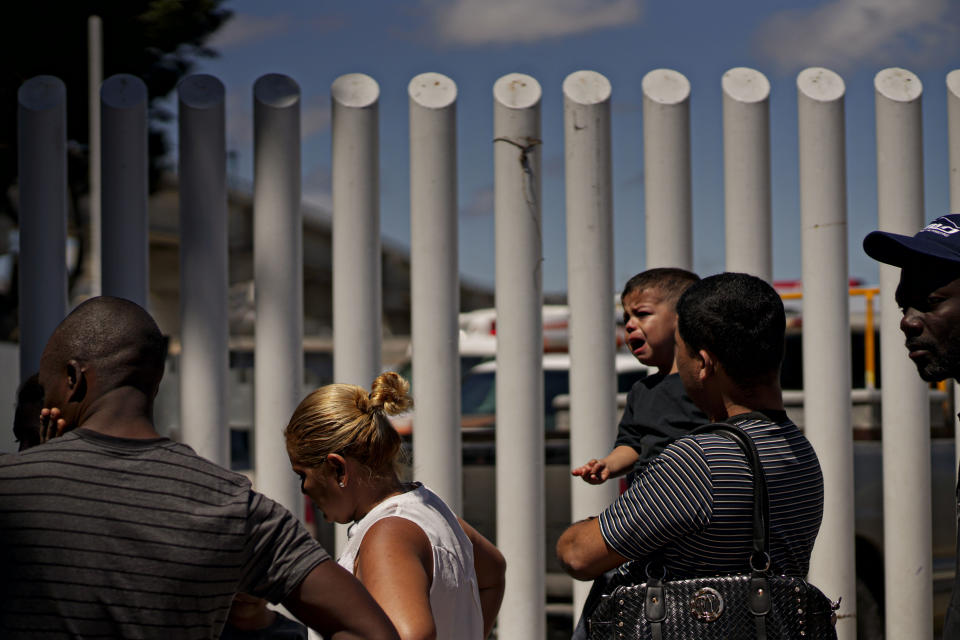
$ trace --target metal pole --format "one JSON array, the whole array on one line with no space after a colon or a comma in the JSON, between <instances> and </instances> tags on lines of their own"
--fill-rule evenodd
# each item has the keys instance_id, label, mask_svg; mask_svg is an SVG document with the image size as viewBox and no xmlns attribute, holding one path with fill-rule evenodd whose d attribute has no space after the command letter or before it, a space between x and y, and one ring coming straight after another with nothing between
<instances>
[{"instance_id":1,"label":"metal pole","mask_svg":"<svg viewBox=\"0 0 960 640\"><path fill-rule=\"evenodd\" d=\"M505 640L545 637L545 580L544 421L542 353L542 282L540 92L540 84L530 76L515 73L500 77L494 85L494 122L496 289L497 335L496 436L497 542L507 561L506 592L500 614L500 636Z\"/></svg>"},{"instance_id":2,"label":"metal pole","mask_svg":"<svg viewBox=\"0 0 960 640\"><path fill-rule=\"evenodd\" d=\"M570 359L576 366L570 368L570 463L573 468L590 459L605 456L616 436L615 326L613 319L613 232L610 109L611 85L606 77L594 71L578 71L568 75L563 84L566 185L568 299L570 310ZM614 480L599 486L588 485L579 478L571 477L571 518L575 521L597 514L616 499L617 484ZM591 584L575 580L573 623L577 622Z\"/></svg>"},{"instance_id":3,"label":"metal pole","mask_svg":"<svg viewBox=\"0 0 960 640\"><path fill-rule=\"evenodd\" d=\"M229 466L228 433L228 416L226 408L229 327L227 313L228 272L227 267L227 210L225 120L225 94L223 84L214 76L199 74L185 77L179 85L179 170L180 192L180 307L181 329L180 384L182 439L201 455L222 466Z\"/></svg>"},{"instance_id":4,"label":"metal pole","mask_svg":"<svg viewBox=\"0 0 960 640\"><path fill-rule=\"evenodd\" d=\"M960 68L948 73L946 78L948 109L948 139L950 190L950 212L960 212Z\"/></svg>"},{"instance_id":5,"label":"metal pole","mask_svg":"<svg viewBox=\"0 0 960 640\"><path fill-rule=\"evenodd\" d=\"M332 118L333 288L334 376L336 382L355 384L368 389L380 371L382 334L381 320L382 300L379 209L379 145L378 114L379 87L376 81L367 75L355 73L339 76L331 86ZM336 529L337 549L346 542L346 527L339 525Z\"/></svg>"},{"instance_id":6,"label":"metal pole","mask_svg":"<svg viewBox=\"0 0 960 640\"><path fill-rule=\"evenodd\" d=\"M103 46L102 23L100 16L89 16L87 21L88 33L88 57L89 179L89 214L90 218L88 259L91 296L101 295L102 283L101 256L102 252L101 237L101 191L102 187L101 174L101 126L100 87L103 80Z\"/></svg>"},{"instance_id":7,"label":"metal pole","mask_svg":"<svg viewBox=\"0 0 960 640\"><path fill-rule=\"evenodd\" d=\"M690 130L690 83L684 75L669 69L656 69L646 74L642 80L646 231L646 268L663 267L677 267L690 270L693 266L692 247L692 216Z\"/></svg>"},{"instance_id":8,"label":"metal pole","mask_svg":"<svg viewBox=\"0 0 960 640\"><path fill-rule=\"evenodd\" d=\"M277 501L298 516L303 516L303 499L295 476L291 473L282 431L303 395L303 285L300 132L300 88L292 78L277 73L260 76L253 86L254 114L254 265L256 312L256 336L254 357L255 411L255 461L257 489Z\"/></svg>"},{"instance_id":9,"label":"metal pole","mask_svg":"<svg viewBox=\"0 0 960 640\"><path fill-rule=\"evenodd\" d=\"M880 264L881 330L883 492L886 637L920 639L932 637L932 580L929 389L918 376L903 347L903 335L899 328L901 314L894 297L901 269ZM874 80L876 107L878 218L880 230L913 235L924 223L921 111L922 86L918 77L905 69L889 68L877 73Z\"/></svg>"},{"instance_id":10,"label":"metal pole","mask_svg":"<svg viewBox=\"0 0 960 640\"><path fill-rule=\"evenodd\" d=\"M946 76L948 112L948 136L950 207L950 212L960 212L960 69L949 72ZM954 412L960 410L960 385L955 381L953 385ZM960 438L956 437L956 427L955 429L955 463L960 463Z\"/></svg>"},{"instance_id":11,"label":"metal pole","mask_svg":"<svg viewBox=\"0 0 960 640\"><path fill-rule=\"evenodd\" d=\"M20 221L19 236L19 281L20 379L25 379L38 370L41 355L48 339L67 312L67 275L65 251L67 232L66 113L66 88L61 80L52 76L36 76L26 81L18 90L18 156Z\"/></svg>"},{"instance_id":12,"label":"metal pole","mask_svg":"<svg viewBox=\"0 0 960 640\"><path fill-rule=\"evenodd\" d=\"M856 636L856 587L854 529L853 444L852 432L850 326L849 319L844 104L845 84L839 75L824 68L807 68L797 76L800 197L802 234L803 330L804 412L807 436L817 451L826 486L823 519L811 560L810 578L834 600L842 596L837 627L840 640L853 640Z\"/></svg>"},{"instance_id":13,"label":"metal pole","mask_svg":"<svg viewBox=\"0 0 960 640\"><path fill-rule=\"evenodd\" d=\"M416 416L413 436L415 477L427 484L457 513L462 513L462 468L460 420L460 381L457 314L459 309L457 231L456 84L449 78L437 73L424 73L413 78L409 84L411 259L411 275L413 363Z\"/></svg>"},{"instance_id":14,"label":"metal pole","mask_svg":"<svg viewBox=\"0 0 960 640\"><path fill-rule=\"evenodd\" d=\"M726 241L726 270L731 271L746 272L772 282L770 149L769 110L770 84L765 76L756 70L741 67L728 70L722 78L723 104L724 187Z\"/></svg>"},{"instance_id":15,"label":"metal pole","mask_svg":"<svg viewBox=\"0 0 960 640\"><path fill-rule=\"evenodd\" d=\"M110 77L104 82L100 91L103 134L102 174L105 178L103 190L102 261L102 290L104 294L129 299L146 308L149 302L148 138L147 112L148 91L143 81L133 75L119 74Z\"/></svg>"}]
</instances>

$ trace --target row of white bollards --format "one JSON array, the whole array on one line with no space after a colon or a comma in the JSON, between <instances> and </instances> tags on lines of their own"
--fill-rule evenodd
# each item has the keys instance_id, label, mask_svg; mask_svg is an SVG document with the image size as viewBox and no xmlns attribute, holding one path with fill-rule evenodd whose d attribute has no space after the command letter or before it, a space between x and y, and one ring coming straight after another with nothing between
<instances>
[{"instance_id":1,"label":"row of white bollards","mask_svg":"<svg viewBox=\"0 0 960 640\"><path fill-rule=\"evenodd\" d=\"M500 618L500 638L544 636L545 513L542 348L541 87L533 77L513 73L498 80L493 90L498 364L497 407L497 542L508 560L507 593ZM820 457L826 485L825 516L811 566L811 579L833 597L843 596L838 633L844 640L855 636L852 459L843 79L826 69L807 69L797 76L805 330L818 338L804 344L807 431ZM456 84L440 74L421 74L410 81L411 261L416 420L414 442L416 473L457 510L462 506L458 342ZM299 86L287 76L267 75L253 87L255 272L257 303L256 383L257 487L299 512L301 499L279 433L301 394L303 330ZM181 223L181 422L183 438L203 455L227 465L227 208L224 87L216 78L197 74L184 79L179 89ZM613 283L610 83L596 72L579 71L563 82L571 358L571 462L579 463L609 449L615 423L612 325L609 314ZM379 86L368 75L348 74L332 85L334 309L334 377L368 387L381 368L381 276L379 226ZM931 603L928 399L904 353L892 296L898 272L881 266L883 394L887 631L890 637L930 637ZM21 319L21 373L35 372L45 339L67 311L64 245L49 239L66 237L66 90L56 77L33 78L20 89ZM146 89L140 79L114 75L101 85L103 292L147 303ZM769 83L759 71L731 69L722 79L727 267L771 279ZM648 266L692 267L689 81L676 71L659 69L643 78ZM876 75L879 228L913 234L923 223L920 82L908 71L888 68ZM960 71L948 76L952 207L960 201ZM574 519L596 513L612 500L612 486L589 487L576 479L572 493ZM574 592L577 612L586 592L581 585Z\"/></svg>"}]
</instances>

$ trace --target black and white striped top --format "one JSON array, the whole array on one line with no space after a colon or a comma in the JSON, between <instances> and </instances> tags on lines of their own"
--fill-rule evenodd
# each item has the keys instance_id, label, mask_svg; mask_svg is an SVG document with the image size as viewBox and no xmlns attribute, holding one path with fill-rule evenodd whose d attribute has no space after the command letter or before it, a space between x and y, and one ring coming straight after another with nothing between
<instances>
[{"instance_id":1,"label":"black and white striped top","mask_svg":"<svg viewBox=\"0 0 960 640\"><path fill-rule=\"evenodd\" d=\"M671 577L690 577L747 571L752 544L752 476L745 457L735 442L718 434L704 434L677 439L647 466L630 488L598 517L603 538L612 549L632 560L642 560L659 551ZM744 429L757 445L766 476L770 507L771 555L775 572L806 576L811 551L821 523L823 508L823 481L819 462L810 443L782 411L742 414L727 421Z\"/></svg>"},{"instance_id":2,"label":"black and white striped top","mask_svg":"<svg viewBox=\"0 0 960 640\"><path fill-rule=\"evenodd\" d=\"M114 438L79 428L58 439L15 456L0 456L0 637L149 638L216 638L224 623L235 591L245 591L277 602L283 600L327 554L286 509L252 490L248 480L197 456L189 447L165 439L137 440Z\"/></svg>"}]
</instances>

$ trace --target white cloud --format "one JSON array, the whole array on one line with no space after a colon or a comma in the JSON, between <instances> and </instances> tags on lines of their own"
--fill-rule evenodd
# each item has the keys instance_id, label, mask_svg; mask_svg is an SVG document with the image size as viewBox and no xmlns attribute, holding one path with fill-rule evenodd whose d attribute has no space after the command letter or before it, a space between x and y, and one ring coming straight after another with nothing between
<instances>
[{"instance_id":1,"label":"white cloud","mask_svg":"<svg viewBox=\"0 0 960 640\"><path fill-rule=\"evenodd\" d=\"M839 70L849 69L860 63L921 67L948 59L960 49L960 12L954 0L834 0L813 9L783 11L772 16L760 28L756 40L761 54L769 58L783 71L791 71L802 67L819 65Z\"/></svg>"},{"instance_id":2,"label":"white cloud","mask_svg":"<svg viewBox=\"0 0 960 640\"><path fill-rule=\"evenodd\" d=\"M641 13L641 0L454 0L441 3L433 1L425 4L432 11L434 27L442 42L447 44L468 45L526 43L618 26L637 21Z\"/></svg>"},{"instance_id":3,"label":"white cloud","mask_svg":"<svg viewBox=\"0 0 960 640\"><path fill-rule=\"evenodd\" d=\"M216 50L220 50L244 45L268 39L289 30L294 23L289 15L264 16L266 17L235 13L232 18L211 37L207 45Z\"/></svg>"}]
</instances>

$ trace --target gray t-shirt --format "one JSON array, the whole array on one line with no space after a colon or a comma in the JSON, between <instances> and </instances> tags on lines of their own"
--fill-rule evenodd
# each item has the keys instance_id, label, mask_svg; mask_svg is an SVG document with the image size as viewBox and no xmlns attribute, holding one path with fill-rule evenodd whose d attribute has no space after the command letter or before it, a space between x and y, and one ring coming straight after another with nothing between
<instances>
[{"instance_id":1,"label":"gray t-shirt","mask_svg":"<svg viewBox=\"0 0 960 640\"><path fill-rule=\"evenodd\" d=\"M315 566L330 557L286 509L255 491L244 476L222 469L185 446L165 438L145 440L115 438L79 428L62 437L18 455L0 456L0 563L4 574L0 584L0 635L4 637L36 637L213 638L219 635L235 592L242 591L276 602L283 600Z\"/></svg>"}]
</instances>

